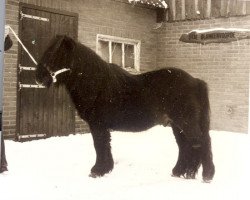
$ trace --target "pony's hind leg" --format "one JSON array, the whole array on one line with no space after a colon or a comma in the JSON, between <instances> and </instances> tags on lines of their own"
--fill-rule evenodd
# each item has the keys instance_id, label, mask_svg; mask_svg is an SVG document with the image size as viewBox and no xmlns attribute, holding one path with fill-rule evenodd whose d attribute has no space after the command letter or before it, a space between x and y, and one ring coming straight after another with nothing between
<instances>
[{"instance_id":1,"label":"pony's hind leg","mask_svg":"<svg viewBox=\"0 0 250 200\"><path fill-rule=\"evenodd\" d=\"M185 178L190 179L194 179L197 173L201 163L201 146L199 142L196 138L187 137L184 131L179 127L178 127L172 123L172 126L173 132L175 136L177 144L179 148L179 153L177 162L175 166L172 171L172 175L178 177L182 176Z\"/></svg>"},{"instance_id":2,"label":"pony's hind leg","mask_svg":"<svg viewBox=\"0 0 250 200\"><path fill-rule=\"evenodd\" d=\"M213 157L211 147L211 140L209 134L206 134L203 139L202 152L201 157L202 155L202 164L203 170L202 174L204 182L209 182L213 179L215 172L215 167L213 161Z\"/></svg>"},{"instance_id":3,"label":"pony's hind leg","mask_svg":"<svg viewBox=\"0 0 250 200\"><path fill-rule=\"evenodd\" d=\"M184 174L185 169L186 167L186 163L184 161L185 143L184 138L181 132L181 130L172 124L172 128L176 141L176 142L178 146L179 152L177 162L175 166L172 171L172 175L175 176L179 177Z\"/></svg>"},{"instance_id":4,"label":"pony's hind leg","mask_svg":"<svg viewBox=\"0 0 250 200\"><path fill-rule=\"evenodd\" d=\"M105 129L93 128L89 128L91 129L91 133L94 141L94 145L96 152L96 162L94 166L93 166L91 170L90 177L94 177L93 178L100 176L104 176L103 175L112 171L114 164L113 158L112 156L110 143L111 141L111 137L110 132Z\"/></svg>"}]
</instances>

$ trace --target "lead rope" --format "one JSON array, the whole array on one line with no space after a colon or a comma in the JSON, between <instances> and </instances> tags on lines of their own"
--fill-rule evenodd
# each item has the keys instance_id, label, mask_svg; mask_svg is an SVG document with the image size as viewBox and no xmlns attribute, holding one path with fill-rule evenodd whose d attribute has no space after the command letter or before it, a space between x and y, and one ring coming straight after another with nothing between
<instances>
[{"instance_id":1,"label":"lead rope","mask_svg":"<svg viewBox=\"0 0 250 200\"><path fill-rule=\"evenodd\" d=\"M27 53L31 59L34 63L36 66L37 64L37 62L34 58L29 52L18 36L12 28L8 25L6 25L6 29L7 29L11 30L13 34L17 40L21 45L23 48ZM0 169L1 171L2 163L1 154L2 152L1 153L2 148L1 150L2 145L2 141L1 141L3 138L2 131L0 131ZM7 32L9 32L8 30Z\"/></svg>"},{"instance_id":2,"label":"lead rope","mask_svg":"<svg viewBox=\"0 0 250 200\"><path fill-rule=\"evenodd\" d=\"M38 64L36 60L34 58L30 53L23 43L22 42L18 36L12 28L8 25L5 25L7 26L5 27L10 29L17 40L21 45L23 48L27 53L31 59L34 63L36 65ZM62 69L52 73L51 74L54 83L57 82L56 76L59 75L59 74L70 70L71 69L65 68Z\"/></svg>"},{"instance_id":3,"label":"lead rope","mask_svg":"<svg viewBox=\"0 0 250 200\"><path fill-rule=\"evenodd\" d=\"M9 28L10 29L17 40L21 45L23 48L27 53L31 59L34 63L36 66L37 64L37 62L34 58L30 53L23 43L22 42L18 36L12 28L8 25L7 24L7 28Z\"/></svg>"}]
</instances>

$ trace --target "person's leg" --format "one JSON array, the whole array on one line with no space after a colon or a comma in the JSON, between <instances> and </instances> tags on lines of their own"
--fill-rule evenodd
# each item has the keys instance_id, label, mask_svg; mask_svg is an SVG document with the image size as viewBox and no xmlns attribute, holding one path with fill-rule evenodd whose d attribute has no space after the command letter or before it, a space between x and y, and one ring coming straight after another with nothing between
<instances>
[{"instance_id":1,"label":"person's leg","mask_svg":"<svg viewBox=\"0 0 250 200\"><path fill-rule=\"evenodd\" d=\"M4 140L2 136L1 139L1 160L0 173L5 172L3 171L8 171L7 164L8 166L5 153L5 149Z\"/></svg>"}]
</instances>

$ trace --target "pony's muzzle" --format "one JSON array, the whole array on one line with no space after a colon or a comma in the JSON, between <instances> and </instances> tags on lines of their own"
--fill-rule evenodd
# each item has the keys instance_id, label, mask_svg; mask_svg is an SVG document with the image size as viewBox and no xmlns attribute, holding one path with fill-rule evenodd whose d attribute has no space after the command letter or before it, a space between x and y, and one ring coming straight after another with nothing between
<instances>
[{"instance_id":1,"label":"pony's muzzle","mask_svg":"<svg viewBox=\"0 0 250 200\"><path fill-rule=\"evenodd\" d=\"M37 84L42 86L49 87L52 83L53 82L52 78L48 72L46 71L41 70L37 69L36 73L36 77L35 80Z\"/></svg>"},{"instance_id":2,"label":"pony's muzzle","mask_svg":"<svg viewBox=\"0 0 250 200\"><path fill-rule=\"evenodd\" d=\"M45 77L41 80L36 78L36 83L41 86L50 87L53 81L51 76L47 76Z\"/></svg>"}]
</instances>

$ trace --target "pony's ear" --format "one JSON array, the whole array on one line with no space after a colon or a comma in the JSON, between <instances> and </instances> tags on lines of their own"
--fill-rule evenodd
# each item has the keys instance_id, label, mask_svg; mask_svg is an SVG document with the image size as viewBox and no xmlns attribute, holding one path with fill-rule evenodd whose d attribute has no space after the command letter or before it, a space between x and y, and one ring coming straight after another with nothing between
<instances>
[{"instance_id":1,"label":"pony's ear","mask_svg":"<svg viewBox=\"0 0 250 200\"><path fill-rule=\"evenodd\" d=\"M65 48L68 50L73 50L75 46L75 41L71 38L67 36L64 36L63 41L63 45L65 45Z\"/></svg>"}]
</instances>

